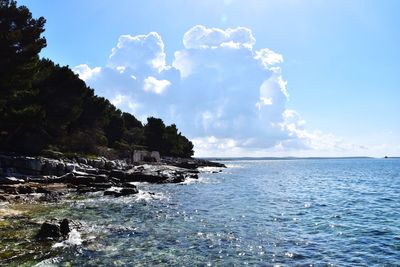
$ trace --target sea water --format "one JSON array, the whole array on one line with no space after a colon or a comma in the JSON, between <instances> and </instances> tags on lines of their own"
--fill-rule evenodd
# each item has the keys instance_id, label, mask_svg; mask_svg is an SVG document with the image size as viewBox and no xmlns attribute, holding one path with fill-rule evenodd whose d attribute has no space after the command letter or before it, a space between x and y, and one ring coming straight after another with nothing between
<instances>
[{"instance_id":1,"label":"sea water","mask_svg":"<svg viewBox=\"0 0 400 267\"><path fill-rule=\"evenodd\" d=\"M229 166L221 172L216 169L207 169L198 180L189 180L182 184L153 185L149 184L137 184L141 192L136 196L116 198L94 194L46 207L46 211L34 213L30 220L43 220L49 217L68 218L79 222L80 226L71 240L39 247L24 253L30 247L18 246L21 257L2 263L12 265L63 266L67 265L78 266L266 266L388 266L400 264L400 159L294 159L290 160L242 160L222 162Z\"/></svg>"}]
</instances>

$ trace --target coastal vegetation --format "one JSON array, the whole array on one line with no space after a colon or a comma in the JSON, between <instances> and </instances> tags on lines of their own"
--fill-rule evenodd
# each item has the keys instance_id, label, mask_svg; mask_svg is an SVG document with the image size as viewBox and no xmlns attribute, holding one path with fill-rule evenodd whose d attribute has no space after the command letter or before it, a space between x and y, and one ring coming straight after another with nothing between
<instances>
[{"instance_id":1,"label":"coastal vegetation","mask_svg":"<svg viewBox=\"0 0 400 267\"><path fill-rule=\"evenodd\" d=\"M131 114L121 111L106 99L96 95L94 89L89 87L67 66L61 66L46 58L40 58L39 53L47 45L45 37L42 36L46 20L42 17L35 19L27 7L17 5L16 1L10 0L0 0L0 151L29 155L38 155L46 151L58 151L66 153L75 153L87 155L97 155L113 157L120 157L126 155L136 149L158 150L162 156L189 157L193 156L193 144L180 132L175 124L167 126L160 118L149 117L145 125Z\"/></svg>"}]
</instances>

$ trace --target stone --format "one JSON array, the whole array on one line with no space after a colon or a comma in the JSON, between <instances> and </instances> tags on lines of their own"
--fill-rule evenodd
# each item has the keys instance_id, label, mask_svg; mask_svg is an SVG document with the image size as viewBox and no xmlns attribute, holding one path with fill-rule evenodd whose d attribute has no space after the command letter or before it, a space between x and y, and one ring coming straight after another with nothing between
<instances>
[{"instance_id":1,"label":"stone","mask_svg":"<svg viewBox=\"0 0 400 267\"><path fill-rule=\"evenodd\" d=\"M122 188L119 193L120 193L121 196L132 195L130 194L135 194L139 193L138 189L135 187L136 188L130 187L128 188Z\"/></svg>"},{"instance_id":2,"label":"stone","mask_svg":"<svg viewBox=\"0 0 400 267\"><path fill-rule=\"evenodd\" d=\"M37 174L41 172L42 168L42 162L40 158L28 157L15 157L12 164L14 168L18 169L20 172L27 173L33 173Z\"/></svg>"},{"instance_id":3,"label":"stone","mask_svg":"<svg viewBox=\"0 0 400 267\"><path fill-rule=\"evenodd\" d=\"M90 184L95 182L95 177L91 176L74 176L76 177L70 180L69 179L69 183L76 185L90 185Z\"/></svg>"},{"instance_id":4,"label":"stone","mask_svg":"<svg viewBox=\"0 0 400 267\"><path fill-rule=\"evenodd\" d=\"M76 168L80 166L79 165L75 163L66 163L65 166L65 171L67 172L71 172L75 171Z\"/></svg>"},{"instance_id":5,"label":"stone","mask_svg":"<svg viewBox=\"0 0 400 267\"><path fill-rule=\"evenodd\" d=\"M77 161L78 163L87 165L88 162L86 158L78 158Z\"/></svg>"},{"instance_id":6,"label":"stone","mask_svg":"<svg viewBox=\"0 0 400 267\"><path fill-rule=\"evenodd\" d=\"M56 180L58 180L62 182L67 183L71 182L75 177L75 174L71 172L69 173L68 173L57 178Z\"/></svg>"},{"instance_id":7,"label":"stone","mask_svg":"<svg viewBox=\"0 0 400 267\"><path fill-rule=\"evenodd\" d=\"M104 192L104 196L108 196L107 195L116 197L125 196L129 195L136 194L139 192L135 185L133 188L132 186L134 185L129 186L131 187L117 188L113 188L109 189Z\"/></svg>"},{"instance_id":8,"label":"stone","mask_svg":"<svg viewBox=\"0 0 400 267\"><path fill-rule=\"evenodd\" d=\"M63 236L67 236L68 235L70 231L69 224L69 220L65 218L64 218L61 223L60 226L60 232Z\"/></svg>"},{"instance_id":9,"label":"stone","mask_svg":"<svg viewBox=\"0 0 400 267\"><path fill-rule=\"evenodd\" d=\"M125 172L121 170L112 170L110 173L110 177L112 177L122 180L126 177L126 172Z\"/></svg>"},{"instance_id":10,"label":"stone","mask_svg":"<svg viewBox=\"0 0 400 267\"><path fill-rule=\"evenodd\" d=\"M41 227L37 235L37 238L42 239L53 238L57 238L61 237L60 227L58 223L54 223L44 222L41 226Z\"/></svg>"},{"instance_id":11,"label":"stone","mask_svg":"<svg viewBox=\"0 0 400 267\"><path fill-rule=\"evenodd\" d=\"M18 194L30 194L35 192L35 190L30 186L18 186L16 190Z\"/></svg>"},{"instance_id":12,"label":"stone","mask_svg":"<svg viewBox=\"0 0 400 267\"><path fill-rule=\"evenodd\" d=\"M13 177L0 177L0 184L19 184L24 183L26 182L22 179L20 179Z\"/></svg>"}]
</instances>

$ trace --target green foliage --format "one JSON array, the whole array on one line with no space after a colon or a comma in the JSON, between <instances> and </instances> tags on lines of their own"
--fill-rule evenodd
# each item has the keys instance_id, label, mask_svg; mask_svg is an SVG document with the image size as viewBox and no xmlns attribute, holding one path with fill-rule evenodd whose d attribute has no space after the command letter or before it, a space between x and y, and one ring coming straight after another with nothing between
<instances>
[{"instance_id":1,"label":"green foliage","mask_svg":"<svg viewBox=\"0 0 400 267\"><path fill-rule=\"evenodd\" d=\"M95 95L94 90L88 87L71 69L54 64L50 59L39 59L39 53L46 44L46 40L40 35L44 30L45 18L33 19L28 9L23 6L17 8L16 1L0 0L0 151L17 152L27 154L38 154L42 151L61 151L71 154L91 154L126 155L136 149L144 149L160 151L162 155L170 156L189 157L193 155L193 144L179 132L175 125L166 126L161 119L149 117L145 126L131 114L120 111L106 99Z\"/></svg>"},{"instance_id":2,"label":"green foliage","mask_svg":"<svg viewBox=\"0 0 400 267\"><path fill-rule=\"evenodd\" d=\"M175 124L166 127L162 120L153 117L147 118L147 123L145 126L145 130L146 144L149 149L159 151L163 155L167 156L184 157L191 157L193 154L193 144L185 137L181 135L177 128Z\"/></svg>"},{"instance_id":3,"label":"green foliage","mask_svg":"<svg viewBox=\"0 0 400 267\"><path fill-rule=\"evenodd\" d=\"M44 141L39 140L41 135L46 136L40 128L36 129L35 125L39 125L43 118L43 112L40 105L35 102L38 92L37 88L33 88L32 84L37 74L37 65L39 61L38 53L46 46L46 40L40 36L44 29L45 20L42 16L38 19L33 19L31 14L27 8L23 6L17 8L16 1L0 0L0 123L0 144L7 148L13 147L15 151L20 151L28 147L33 150L41 149ZM14 138L18 138L20 142L12 143ZM35 144L29 144L29 140L35 140Z\"/></svg>"}]
</instances>

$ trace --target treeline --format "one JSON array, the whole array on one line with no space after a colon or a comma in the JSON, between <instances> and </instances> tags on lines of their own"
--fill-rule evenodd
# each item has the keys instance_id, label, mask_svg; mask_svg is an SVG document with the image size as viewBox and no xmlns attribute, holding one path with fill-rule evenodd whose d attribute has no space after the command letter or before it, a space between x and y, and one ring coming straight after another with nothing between
<instances>
[{"instance_id":1,"label":"treeline","mask_svg":"<svg viewBox=\"0 0 400 267\"><path fill-rule=\"evenodd\" d=\"M46 39L40 35L44 32L45 19L41 17L35 20L26 6L18 7L16 1L0 0L0 151L37 155L47 149L59 151L88 154L102 154L123 155L135 149L144 149L160 151L161 155L170 156L189 157L193 155L193 144L181 134L175 125L166 126L161 119L150 117L144 125L131 114L120 111L105 98L96 96L93 89L89 88L69 67L62 67L47 59L40 59L39 54L42 48L46 47Z\"/></svg>"}]
</instances>

